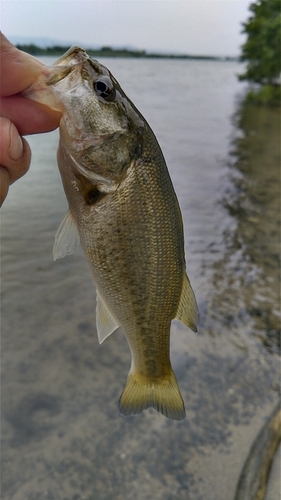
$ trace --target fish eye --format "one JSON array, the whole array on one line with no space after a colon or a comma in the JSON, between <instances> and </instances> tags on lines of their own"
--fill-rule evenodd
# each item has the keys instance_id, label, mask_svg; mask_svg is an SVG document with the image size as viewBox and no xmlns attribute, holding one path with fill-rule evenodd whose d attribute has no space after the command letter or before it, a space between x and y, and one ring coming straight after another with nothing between
<instances>
[{"instance_id":1,"label":"fish eye","mask_svg":"<svg viewBox=\"0 0 281 500\"><path fill-rule=\"evenodd\" d=\"M96 80L94 83L94 88L98 96L109 102L113 100L115 96L115 89L110 79L105 77L104 78Z\"/></svg>"}]
</instances>

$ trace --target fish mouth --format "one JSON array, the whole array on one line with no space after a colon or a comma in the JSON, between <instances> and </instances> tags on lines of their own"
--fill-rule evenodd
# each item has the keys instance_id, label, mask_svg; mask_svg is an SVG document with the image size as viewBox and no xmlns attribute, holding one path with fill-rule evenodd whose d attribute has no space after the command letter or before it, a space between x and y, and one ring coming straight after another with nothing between
<instances>
[{"instance_id":1,"label":"fish mouth","mask_svg":"<svg viewBox=\"0 0 281 500\"><path fill-rule=\"evenodd\" d=\"M82 69L88 64L94 68L97 73L102 73L99 67L95 63L95 62L87 53L83 48L77 46L73 46L50 67L46 67L43 71L46 77L46 85L50 86L56 84L67 76L76 69L82 73Z\"/></svg>"},{"instance_id":2,"label":"fish mouth","mask_svg":"<svg viewBox=\"0 0 281 500\"><path fill-rule=\"evenodd\" d=\"M49 86L53 85L64 79L68 75L75 70L81 71L84 64L86 60L90 59L88 55L85 50L77 46L73 46L62 56L55 62L53 66L44 68L42 71L46 78L45 83Z\"/></svg>"},{"instance_id":3,"label":"fish mouth","mask_svg":"<svg viewBox=\"0 0 281 500\"><path fill-rule=\"evenodd\" d=\"M58 111L62 111L62 107L59 102L55 98L51 87L61 81L71 73L76 75L81 73L82 68L85 61L90 59L85 50L79 47L76 46L72 47L51 66L43 66L41 69L41 73L37 80L27 89L22 94L24 97L46 105L52 109Z\"/></svg>"},{"instance_id":4,"label":"fish mouth","mask_svg":"<svg viewBox=\"0 0 281 500\"><path fill-rule=\"evenodd\" d=\"M98 62L91 58L83 48L74 45L51 66L42 66L40 75L36 81L27 89L22 94L23 96L40 103L46 105L52 109L58 111L63 111L63 107L59 101L55 96L53 87L67 77L69 77L75 84L84 80L88 80L89 74L93 71L96 75L103 74L103 68Z\"/></svg>"},{"instance_id":5,"label":"fish mouth","mask_svg":"<svg viewBox=\"0 0 281 500\"><path fill-rule=\"evenodd\" d=\"M77 46L73 46L55 62L54 66L71 66L84 62L85 60L90 58L86 51L82 48Z\"/></svg>"}]
</instances>

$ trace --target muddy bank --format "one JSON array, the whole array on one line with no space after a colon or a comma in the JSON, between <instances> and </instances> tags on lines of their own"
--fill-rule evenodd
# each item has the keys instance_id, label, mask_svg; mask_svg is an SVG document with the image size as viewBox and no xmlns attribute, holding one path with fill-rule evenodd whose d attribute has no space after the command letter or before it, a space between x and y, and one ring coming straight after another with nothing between
<instances>
[{"instance_id":1,"label":"muddy bank","mask_svg":"<svg viewBox=\"0 0 281 500\"><path fill-rule=\"evenodd\" d=\"M241 104L233 119L236 126L235 134L232 140L228 177L229 184L223 197L222 204L230 215L229 226L224 229L225 253L222 259L216 262L213 276L214 292L209 303L207 325L212 333L224 332L227 327L241 340L238 330L243 329L243 336L246 332L248 337L256 337L272 352L280 353L280 207L280 110Z\"/></svg>"}]
</instances>

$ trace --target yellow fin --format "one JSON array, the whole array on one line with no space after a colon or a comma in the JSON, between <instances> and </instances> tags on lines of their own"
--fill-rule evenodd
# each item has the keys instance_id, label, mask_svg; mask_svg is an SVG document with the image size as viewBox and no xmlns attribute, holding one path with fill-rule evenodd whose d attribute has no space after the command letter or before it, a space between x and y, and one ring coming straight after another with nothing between
<instances>
[{"instance_id":1,"label":"yellow fin","mask_svg":"<svg viewBox=\"0 0 281 500\"><path fill-rule=\"evenodd\" d=\"M116 321L109 310L104 300L101 296L97 291L96 319L98 339L100 344L119 327L118 323Z\"/></svg>"},{"instance_id":2,"label":"yellow fin","mask_svg":"<svg viewBox=\"0 0 281 500\"><path fill-rule=\"evenodd\" d=\"M129 373L125 387L119 401L119 405L120 413L125 416L130 416L138 414L150 407L154 408L170 419L181 420L185 419L185 412L184 403L179 390L177 381L174 372L171 370L169 374L164 378L154 379L150 379L136 372Z\"/></svg>"},{"instance_id":3,"label":"yellow fin","mask_svg":"<svg viewBox=\"0 0 281 500\"><path fill-rule=\"evenodd\" d=\"M186 273L184 271L182 291L178 308L175 318L179 320L195 332L197 332L198 312L195 296Z\"/></svg>"}]
</instances>

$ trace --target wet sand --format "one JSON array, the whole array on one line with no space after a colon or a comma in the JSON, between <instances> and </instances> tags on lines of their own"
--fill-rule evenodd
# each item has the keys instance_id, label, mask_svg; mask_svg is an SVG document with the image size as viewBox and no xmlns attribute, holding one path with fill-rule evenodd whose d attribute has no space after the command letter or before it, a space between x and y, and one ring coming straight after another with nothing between
<instances>
[{"instance_id":1,"label":"wet sand","mask_svg":"<svg viewBox=\"0 0 281 500\"><path fill-rule=\"evenodd\" d=\"M253 442L277 402L280 378L279 337L280 327L278 262L280 199L280 180L279 111L268 109L242 107L231 143L231 154L220 181L220 198L218 210L225 223L220 229L220 243L209 241L206 226L205 254L196 265L199 270L194 284L200 311L200 332L196 335L176 322L172 324L171 356L186 406L187 417L184 422L172 422L151 409L137 417L125 418L119 416L117 405L130 364L130 353L121 329L99 346L95 332L95 295L92 281L81 251L54 264L50 261L54 227L58 225L57 214L50 209L52 221L42 234L39 224L31 240L26 229L34 220L25 221L26 213L22 212L23 223L18 226L14 237L3 226L3 321L2 427L3 439L2 500L187 500L233 500L241 470ZM277 498L279 483L273 480L269 500ZM12 247L13 237L17 243L17 256L24 254L24 259L17 258L7 249ZM6 205L6 210L13 210L12 202ZM36 266L33 259L34 249L37 255ZM195 252L191 256L191 262L197 258ZM45 210L44 203L38 210Z\"/></svg>"}]
</instances>

